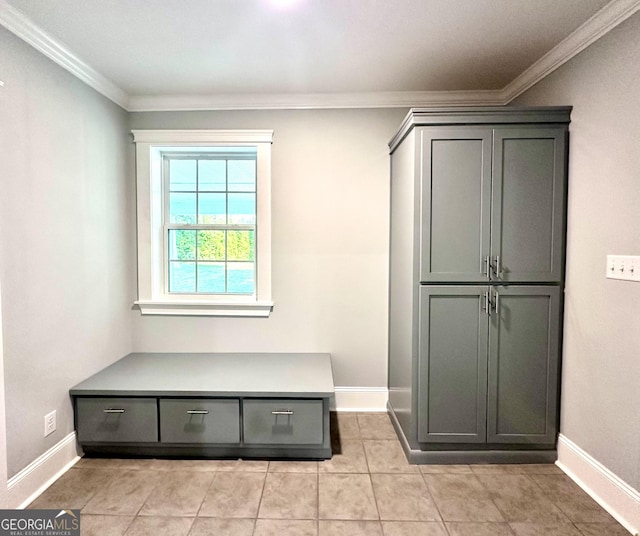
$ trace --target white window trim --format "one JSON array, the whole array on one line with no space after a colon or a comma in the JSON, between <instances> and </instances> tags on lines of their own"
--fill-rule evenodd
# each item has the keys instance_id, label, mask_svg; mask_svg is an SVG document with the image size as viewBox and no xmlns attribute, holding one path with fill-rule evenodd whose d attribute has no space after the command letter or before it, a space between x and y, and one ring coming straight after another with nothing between
<instances>
[{"instance_id":1,"label":"white window trim","mask_svg":"<svg viewBox=\"0 0 640 536\"><path fill-rule=\"evenodd\" d=\"M136 147L137 208L138 300L134 301L144 315L231 316L245 316L268 317L273 307L271 292L271 202L270 195L272 130L132 130ZM161 153L165 151L187 147L208 147L212 146L251 146L257 149L256 294L250 296L238 295L173 295L166 292L165 284L163 213L163 191L161 167Z\"/></svg>"}]
</instances>

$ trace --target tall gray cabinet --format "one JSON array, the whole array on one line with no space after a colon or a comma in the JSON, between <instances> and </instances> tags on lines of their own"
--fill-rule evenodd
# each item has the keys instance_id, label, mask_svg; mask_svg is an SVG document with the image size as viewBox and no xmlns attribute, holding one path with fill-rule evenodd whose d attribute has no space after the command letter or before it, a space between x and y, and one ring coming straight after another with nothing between
<instances>
[{"instance_id":1,"label":"tall gray cabinet","mask_svg":"<svg viewBox=\"0 0 640 536\"><path fill-rule=\"evenodd\" d=\"M415 463L536 462L555 460L558 425L559 378L565 241L568 127L571 107L539 108L504 108L412 109L391 142L391 247L390 274L389 411L408 458Z\"/></svg>"}]
</instances>

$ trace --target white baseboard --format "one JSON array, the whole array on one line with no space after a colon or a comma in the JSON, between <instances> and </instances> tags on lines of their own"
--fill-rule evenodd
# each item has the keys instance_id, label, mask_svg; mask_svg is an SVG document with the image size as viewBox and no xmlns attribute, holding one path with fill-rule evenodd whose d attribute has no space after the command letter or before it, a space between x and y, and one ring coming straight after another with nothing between
<instances>
[{"instance_id":1,"label":"white baseboard","mask_svg":"<svg viewBox=\"0 0 640 536\"><path fill-rule=\"evenodd\" d=\"M333 410L349 412L386 412L386 407L388 399L388 389L385 387L335 387L335 407L330 408Z\"/></svg>"},{"instance_id":2,"label":"white baseboard","mask_svg":"<svg viewBox=\"0 0 640 536\"><path fill-rule=\"evenodd\" d=\"M8 494L8 508L15 509L21 509L26 507L56 480L80 459L77 453L76 444L76 433L72 432L14 476L7 482Z\"/></svg>"},{"instance_id":3,"label":"white baseboard","mask_svg":"<svg viewBox=\"0 0 640 536\"><path fill-rule=\"evenodd\" d=\"M640 493L626 483L568 438L560 434L558 442L558 458L557 465L610 514L634 536L638 536L640 529Z\"/></svg>"}]
</instances>

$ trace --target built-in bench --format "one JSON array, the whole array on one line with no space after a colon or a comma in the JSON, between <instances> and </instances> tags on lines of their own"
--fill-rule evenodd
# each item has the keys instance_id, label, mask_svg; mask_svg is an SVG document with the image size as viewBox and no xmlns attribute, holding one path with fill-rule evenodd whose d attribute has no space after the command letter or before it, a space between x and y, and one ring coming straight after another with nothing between
<instances>
[{"instance_id":1,"label":"built-in bench","mask_svg":"<svg viewBox=\"0 0 640 536\"><path fill-rule=\"evenodd\" d=\"M86 454L148 456L298 458L326 459L331 457L329 410L334 391L330 354L266 353L242 354L194 353L132 353L72 388L70 394L73 400L78 441Z\"/></svg>"}]
</instances>

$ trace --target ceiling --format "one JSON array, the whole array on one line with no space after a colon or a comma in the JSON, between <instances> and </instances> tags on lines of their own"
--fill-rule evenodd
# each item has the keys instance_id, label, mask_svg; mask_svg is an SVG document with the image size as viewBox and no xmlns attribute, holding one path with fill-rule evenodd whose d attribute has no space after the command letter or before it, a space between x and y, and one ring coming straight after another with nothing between
<instances>
[{"instance_id":1,"label":"ceiling","mask_svg":"<svg viewBox=\"0 0 640 536\"><path fill-rule=\"evenodd\" d=\"M316 100L325 102L354 100L391 105L394 100L429 98L445 103L448 98L475 101L505 98L499 93L569 36L583 29L596 12L600 18L617 3L615 14L621 12L620 3L639 9L636 0L593 0L152 0L0 0L0 7L5 13L0 22L16 33L16 21L39 39L49 40L74 61L114 100L133 110L153 102L176 103L212 103L255 102L292 103Z\"/></svg>"}]
</instances>

